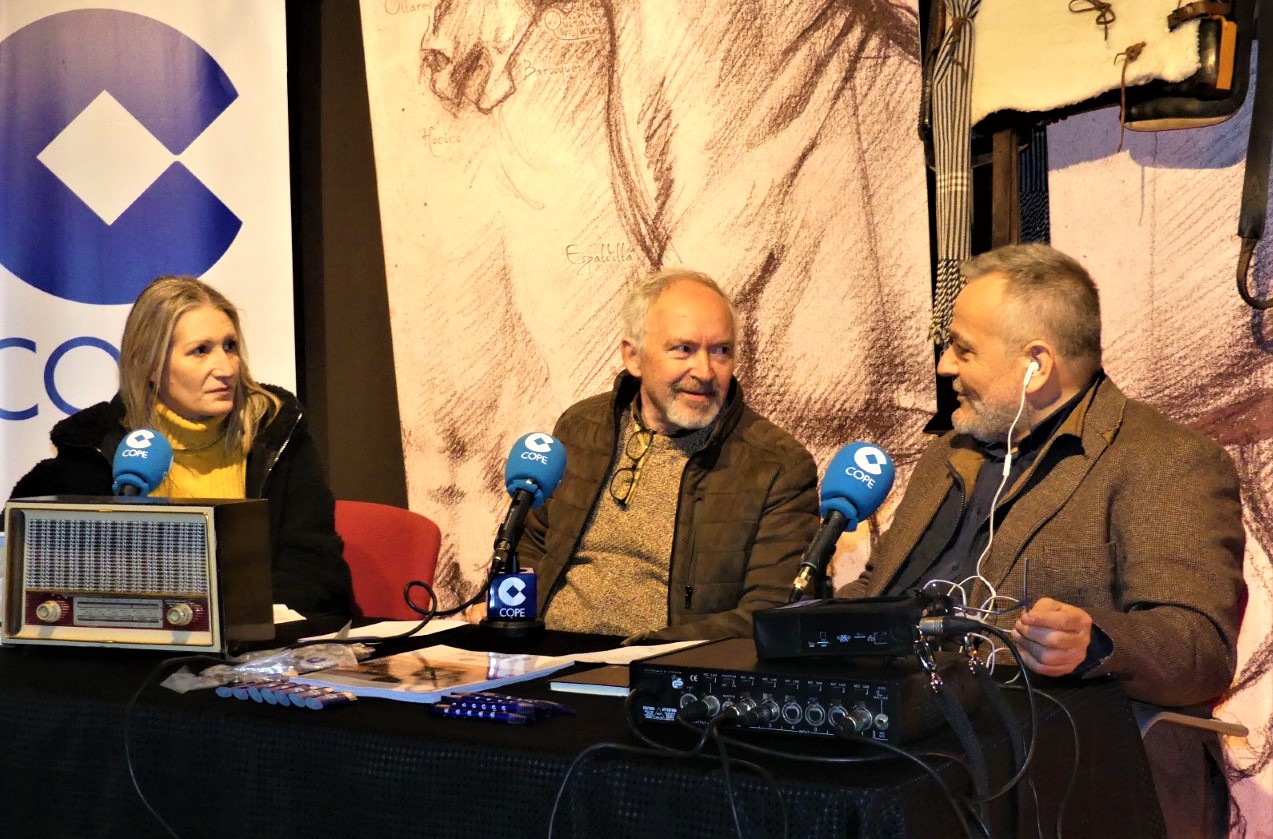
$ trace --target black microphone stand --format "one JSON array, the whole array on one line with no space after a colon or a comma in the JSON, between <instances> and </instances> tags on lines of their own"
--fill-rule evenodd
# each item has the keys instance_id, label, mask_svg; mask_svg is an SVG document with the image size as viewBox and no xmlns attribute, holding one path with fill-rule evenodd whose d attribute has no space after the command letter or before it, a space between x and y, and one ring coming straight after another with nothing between
<instances>
[{"instance_id":1,"label":"black microphone stand","mask_svg":"<svg viewBox=\"0 0 1273 839\"><path fill-rule=\"evenodd\" d=\"M841 511L833 509L828 514L817 533L805 552L789 596L788 605L804 599L812 587L814 598L823 599L828 597L828 583L826 570L839 538L849 524L848 518Z\"/></svg>"},{"instance_id":2,"label":"black microphone stand","mask_svg":"<svg viewBox=\"0 0 1273 839\"><path fill-rule=\"evenodd\" d=\"M491 587L499 586L502 580L521 572L517 549L525 524L525 520L534 500L534 494L527 490L518 488L514 494L513 501L496 535L491 562ZM482 626L489 628L504 638L521 638L541 634L545 623L537 618L527 619L502 619L488 614L481 622Z\"/></svg>"}]
</instances>

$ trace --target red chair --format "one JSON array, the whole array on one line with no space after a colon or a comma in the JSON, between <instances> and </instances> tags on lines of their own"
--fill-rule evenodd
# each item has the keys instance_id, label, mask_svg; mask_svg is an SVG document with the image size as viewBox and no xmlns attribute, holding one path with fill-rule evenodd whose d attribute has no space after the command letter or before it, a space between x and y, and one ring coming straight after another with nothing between
<instances>
[{"instance_id":1,"label":"red chair","mask_svg":"<svg viewBox=\"0 0 1273 839\"><path fill-rule=\"evenodd\" d=\"M405 509L376 503L338 500L335 506L335 529L345 543L344 556L351 572L355 607L361 615L389 619L408 620L421 618L404 602L403 589L407 582L416 579L432 585L439 554L441 535L438 525L425 516ZM423 607L428 603L427 593L418 589L413 592L413 599Z\"/></svg>"}]
</instances>

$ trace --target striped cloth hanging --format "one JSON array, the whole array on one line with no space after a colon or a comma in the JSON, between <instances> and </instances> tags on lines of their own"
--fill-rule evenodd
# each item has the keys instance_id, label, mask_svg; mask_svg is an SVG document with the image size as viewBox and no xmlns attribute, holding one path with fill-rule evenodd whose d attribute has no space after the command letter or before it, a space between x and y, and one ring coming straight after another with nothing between
<instances>
[{"instance_id":1,"label":"striped cloth hanging","mask_svg":"<svg viewBox=\"0 0 1273 839\"><path fill-rule=\"evenodd\" d=\"M937 273L930 336L936 344L944 343L955 299L962 286L960 263L971 255L970 93L973 69L973 21L982 0L944 0L948 23L935 59L931 89L936 195Z\"/></svg>"}]
</instances>

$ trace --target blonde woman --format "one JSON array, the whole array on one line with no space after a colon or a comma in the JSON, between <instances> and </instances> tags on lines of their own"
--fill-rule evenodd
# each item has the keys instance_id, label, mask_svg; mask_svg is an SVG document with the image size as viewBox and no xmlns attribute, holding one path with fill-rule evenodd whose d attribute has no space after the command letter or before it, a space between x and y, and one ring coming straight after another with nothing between
<instances>
[{"instance_id":1,"label":"blonde woman","mask_svg":"<svg viewBox=\"0 0 1273 839\"><path fill-rule=\"evenodd\" d=\"M237 310L219 291L192 277L165 276L153 281L136 300L126 321L119 363L119 391L111 401L96 404L59 422L50 433L57 455L39 463L13 488L13 497L59 494L111 495L113 454L127 431L142 427L156 428L171 441L175 458L168 474L152 495L182 498L267 498L270 503L270 527L273 550L274 599L307 614L349 613L352 587L341 542L334 529L334 503L297 398L281 388L258 384L250 374Z\"/></svg>"}]
</instances>

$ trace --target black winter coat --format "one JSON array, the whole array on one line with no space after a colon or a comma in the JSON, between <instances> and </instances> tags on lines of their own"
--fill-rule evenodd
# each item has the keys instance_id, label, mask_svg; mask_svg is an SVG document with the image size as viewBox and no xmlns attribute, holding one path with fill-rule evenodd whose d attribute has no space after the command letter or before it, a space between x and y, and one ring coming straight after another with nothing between
<instances>
[{"instance_id":1,"label":"black winter coat","mask_svg":"<svg viewBox=\"0 0 1273 839\"><path fill-rule=\"evenodd\" d=\"M281 408L259 432L247 457L246 498L267 498L269 505L274 600L307 615L351 613L352 597L350 572L343 558L343 543L334 530L334 501L297 398L283 388L265 386L282 401ZM58 455L40 462L13 487L12 498L48 495L83 495L108 496L112 494L112 460L125 433L123 404L118 395L109 402L98 403L56 423L50 435Z\"/></svg>"}]
</instances>

